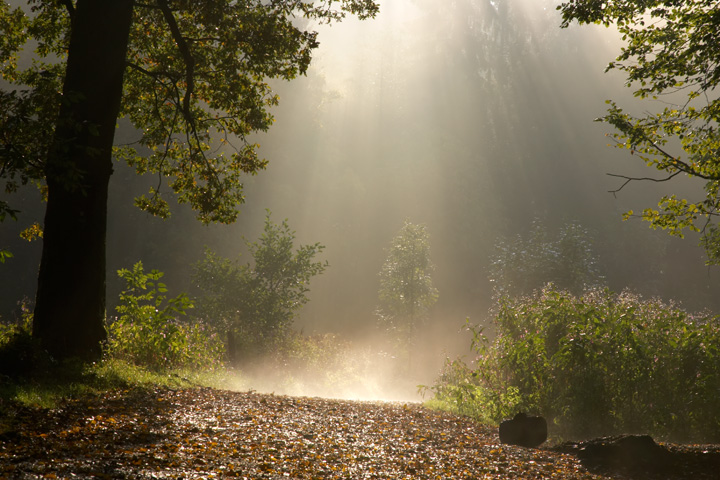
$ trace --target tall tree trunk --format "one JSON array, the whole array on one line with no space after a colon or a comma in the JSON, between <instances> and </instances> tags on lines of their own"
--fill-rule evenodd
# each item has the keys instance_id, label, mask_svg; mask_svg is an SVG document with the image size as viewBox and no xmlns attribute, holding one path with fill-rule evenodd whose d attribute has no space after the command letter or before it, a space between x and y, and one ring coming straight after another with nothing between
<instances>
[{"instance_id":1,"label":"tall tree trunk","mask_svg":"<svg viewBox=\"0 0 720 480\"><path fill-rule=\"evenodd\" d=\"M99 358L107 335L105 327L106 238L108 185L112 169L112 147L122 92L123 75L132 15L132 0L78 0L72 14L72 25L62 103L56 127L53 148L47 160L46 173L48 197L33 328L33 334L47 351L59 358L78 357L88 360Z\"/></svg>"}]
</instances>

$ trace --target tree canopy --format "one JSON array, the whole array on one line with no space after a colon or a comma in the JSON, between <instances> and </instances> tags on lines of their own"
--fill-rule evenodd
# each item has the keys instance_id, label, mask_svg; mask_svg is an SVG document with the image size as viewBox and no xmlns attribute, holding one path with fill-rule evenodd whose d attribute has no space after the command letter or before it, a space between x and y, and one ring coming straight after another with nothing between
<instances>
[{"instance_id":1,"label":"tree canopy","mask_svg":"<svg viewBox=\"0 0 720 480\"><path fill-rule=\"evenodd\" d=\"M375 15L379 7L371 0L353 0L310 2L300 0L246 1L237 2L216 0L203 2L158 0L133 4L132 20L127 49L120 116L129 120L138 132L136 142L116 147L116 156L125 160L140 174L157 174L181 203L190 204L203 222L231 222L237 217L237 205L243 202L242 176L262 170L267 162L257 156L257 146L247 138L252 132L267 130L274 121L269 109L280 100L267 83L268 78L292 79L307 72L313 50L319 46L316 31L302 29L311 21L327 22L340 20L349 12L364 18ZM3 79L18 86L14 90L0 92L0 133L4 148L0 149L1 170L8 192L29 181L43 182L46 160L60 101L74 13L82 2L30 0L32 13L4 2L0 7L2 37L0 44ZM163 217L169 214L168 201L159 184L135 200L138 207ZM30 40L38 41L32 64L26 68L18 67L18 56ZM6 213L16 212L5 201L0 207ZM74 173L66 172L69 182Z\"/></svg>"},{"instance_id":2,"label":"tree canopy","mask_svg":"<svg viewBox=\"0 0 720 480\"><path fill-rule=\"evenodd\" d=\"M703 232L702 242L708 254L708 263L720 265L720 230L717 222L720 205L720 133L717 128L720 117L720 100L715 89L720 81L720 8L715 0L680 1L676 0L571 0L560 5L564 28L575 20L582 24L593 23L617 27L625 43L620 54L606 69L623 71L627 76L626 85L633 89L636 97L650 102L659 108L639 116L628 113L614 101L608 101L609 107L607 114L598 120L611 124L618 131L611 135L617 147L625 149L651 167L663 172L659 177L635 177L618 175L622 180L617 192L633 181L667 182L679 176L696 178L704 182L704 197L689 199L670 194L661 197L657 208L647 208L639 215L655 228L667 229L669 233L682 237L685 231ZM626 218L635 215L631 210L625 214Z\"/></svg>"},{"instance_id":3,"label":"tree canopy","mask_svg":"<svg viewBox=\"0 0 720 480\"><path fill-rule=\"evenodd\" d=\"M279 102L267 82L270 77L289 80L306 72L313 51L319 44L310 22L336 22L349 13L362 18L373 17L379 8L373 0L211 0L207 1L167 0L95 2L88 0L29 0L23 8L0 3L0 74L11 86L0 91L0 174L7 192L16 191L22 184L37 183L47 200L33 333L53 355L98 358L105 338L105 252L108 190L113 157L125 160L139 174L157 175L157 184L134 202L142 209L165 218L169 213L169 198L190 205L202 222L233 222L243 201L242 176L257 173L267 165L248 136L253 132L267 130L273 121L268 109ZM126 118L138 138L113 149L118 118ZM18 211L6 201L1 201L0 219L17 216ZM32 59L25 50L34 49Z\"/></svg>"}]
</instances>

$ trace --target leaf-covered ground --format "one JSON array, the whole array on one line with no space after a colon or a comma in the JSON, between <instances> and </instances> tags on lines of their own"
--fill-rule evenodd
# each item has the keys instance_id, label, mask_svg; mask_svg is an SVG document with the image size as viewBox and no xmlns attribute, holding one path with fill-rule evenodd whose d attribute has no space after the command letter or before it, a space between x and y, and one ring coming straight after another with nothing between
<instances>
[{"instance_id":1,"label":"leaf-covered ground","mask_svg":"<svg viewBox=\"0 0 720 480\"><path fill-rule=\"evenodd\" d=\"M329 479L460 479L507 478L530 479L552 478L573 479L596 479L608 477L588 472L575 456L546 450L500 445L495 428L480 425L469 419L429 410L417 404L345 401L314 398L302 398L202 389L174 390L160 389L115 392L100 396L68 401L60 408L48 411L8 406L0 440L0 479L71 478L143 479L162 478ZM693 449L702 462L687 467L684 475L658 478L717 478L717 470L702 463L719 458L717 450ZM615 478L630 478L616 473Z\"/></svg>"}]
</instances>

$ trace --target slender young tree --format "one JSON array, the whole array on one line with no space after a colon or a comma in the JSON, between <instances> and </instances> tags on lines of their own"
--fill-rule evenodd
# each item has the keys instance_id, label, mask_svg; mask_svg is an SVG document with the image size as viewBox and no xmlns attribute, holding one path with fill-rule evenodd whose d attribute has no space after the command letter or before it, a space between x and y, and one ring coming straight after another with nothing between
<instances>
[{"instance_id":1,"label":"slender young tree","mask_svg":"<svg viewBox=\"0 0 720 480\"><path fill-rule=\"evenodd\" d=\"M386 260L380 272L379 306L376 312L383 327L394 332L400 342L408 345L412 340L421 321L427 317L430 308L437 300L439 291L433 286L431 275L433 268L430 258L429 236L424 225L418 225L406 221L401 229L391 242Z\"/></svg>"},{"instance_id":2,"label":"slender young tree","mask_svg":"<svg viewBox=\"0 0 720 480\"><path fill-rule=\"evenodd\" d=\"M267 130L273 121L268 109L279 101L266 82L268 78L292 79L307 69L317 42L315 31L301 29L299 17L322 22L339 21L349 12L363 18L374 16L378 8L373 0L326 0L315 2L299 0L147 0L28 0L32 12L0 2L0 73L17 88L0 92L0 173L9 192L30 181L39 185L47 200L33 334L51 354L60 357L98 358L105 338L105 258L108 184L111 177L114 135L118 117L126 117L139 133L137 143L114 152L141 173L157 174L158 185L135 201L138 207L157 215L168 216L167 193L174 195L180 203L188 203L202 222L233 222L243 201L242 176L256 173L267 165L247 138L252 132ZM18 67L18 52L32 41L37 55L29 68ZM6 202L1 202L0 219L18 213Z\"/></svg>"}]
</instances>

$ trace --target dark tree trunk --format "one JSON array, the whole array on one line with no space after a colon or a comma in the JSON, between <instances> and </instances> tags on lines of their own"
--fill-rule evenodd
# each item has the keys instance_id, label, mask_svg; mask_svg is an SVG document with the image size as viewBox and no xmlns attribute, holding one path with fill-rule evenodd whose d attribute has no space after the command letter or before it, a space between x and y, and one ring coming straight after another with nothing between
<instances>
[{"instance_id":1,"label":"dark tree trunk","mask_svg":"<svg viewBox=\"0 0 720 480\"><path fill-rule=\"evenodd\" d=\"M46 172L48 198L33 328L33 334L47 351L58 358L77 357L90 360L98 358L107 335L105 327L106 238L108 185L112 169L112 147L122 92L123 75L132 13L132 0L78 0L72 16L72 26L62 104L56 126L53 148L47 160Z\"/></svg>"}]
</instances>

